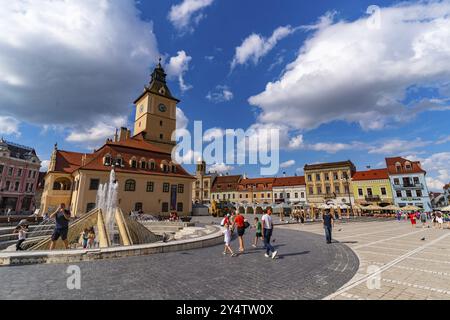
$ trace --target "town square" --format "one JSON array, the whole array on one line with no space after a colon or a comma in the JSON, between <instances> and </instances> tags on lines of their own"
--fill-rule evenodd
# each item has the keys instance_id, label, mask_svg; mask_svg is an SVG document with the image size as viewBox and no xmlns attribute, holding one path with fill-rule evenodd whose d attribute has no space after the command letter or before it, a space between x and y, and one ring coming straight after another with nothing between
<instances>
[{"instance_id":1,"label":"town square","mask_svg":"<svg viewBox=\"0 0 450 320\"><path fill-rule=\"evenodd\" d=\"M1 5L0 11L0 81L0 300L123 300L186 301L177 307L177 315L211 316L217 309L188 305L188 301L257 301L341 300L450 300L450 63L450 1L385 1L375 4L364 1L304 3L284 0L276 9L271 1L176 0L172 1L44 1L14 0ZM244 313L274 314L271 304L246 305ZM242 312L224 304L223 313Z\"/></svg>"}]
</instances>

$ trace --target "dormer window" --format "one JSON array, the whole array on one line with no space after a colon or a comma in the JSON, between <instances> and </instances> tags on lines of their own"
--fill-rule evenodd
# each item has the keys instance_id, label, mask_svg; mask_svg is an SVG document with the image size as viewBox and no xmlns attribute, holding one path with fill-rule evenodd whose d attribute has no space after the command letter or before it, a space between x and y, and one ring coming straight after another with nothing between
<instances>
[{"instance_id":1,"label":"dormer window","mask_svg":"<svg viewBox=\"0 0 450 320\"><path fill-rule=\"evenodd\" d=\"M145 169L143 170L147 169L147 161L145 159L141 159L140 165L141 169Z\"/></svg>"},{"instance_id":2,"label":"dormer window","mask_svg":"<svg viewBox=\"0 0 450 320\"><path fill-rule=\"evenodd\" d=\"M149 162L149 166L150 170L153 170L153 172L156 168L156 164L154 160L150 160Z\"/></svg>"},{"instance_id":3,"label":"dormer window","mask_svg":"<svg viewBox=\"0 0 450 320\"><path fill-rule=\"evenodd\" d=\"M118 155L115 161L115 166L119 167L123 167L123 160L121 156L119 155Z\"/></svg>"},{"instance_id":4,"label":"dormer window","mask_svg":"<svg viewBox=\"0 0 450 320\"><path fill-rule=\"evenodd\" d=\"M405 165L405 169L409 171L413 170L412 169L412 166L410 162L406 162Z\"/></svg>"},{"instance_id":5,"label":"dormer window","mask_svg":"<svg viewBox=\"0 0 450 320\"><path fill-rule=\"evenodd\" d=\"M107 154L106 156L105 154L104 161L104 165L107 166L111 166L112 164L112 159L111 155Z\"/></svg>"},{"instance_id":6,"label":"dormer window","mask_svg":"<svg viewBox=\"0 0 450 320\"><path fill-rule=\"evenodd\" d=\"M401 172L402 168L401 164L398 162L395 164L396 170L397 172Z\"/></svg>"},{"instance_id":7,"label":"dormer window","mask_svg":"<svg viewBox=\"0 0 450 320\"><path fill-rule=\"evenodd\" d=\"M133 157L130 161L130 166L133 168L137 168L137 161L135 157Z\"/></svg>"}]
</instances>

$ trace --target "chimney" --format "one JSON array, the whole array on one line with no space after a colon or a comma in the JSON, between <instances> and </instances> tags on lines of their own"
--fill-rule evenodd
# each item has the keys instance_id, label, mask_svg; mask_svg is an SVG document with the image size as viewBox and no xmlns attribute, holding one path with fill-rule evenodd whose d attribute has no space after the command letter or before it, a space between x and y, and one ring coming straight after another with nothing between
<instances>
[{"instance_id":1,"label":"chimney","mask_svg":"<svg viewBox=\"0 0 450 320\"><path fill-rule=\"evenodd\" d=\"M131 138L131 130L127 129L126 140L127 138L127 140Z\"/></svg>"}]
</instances>

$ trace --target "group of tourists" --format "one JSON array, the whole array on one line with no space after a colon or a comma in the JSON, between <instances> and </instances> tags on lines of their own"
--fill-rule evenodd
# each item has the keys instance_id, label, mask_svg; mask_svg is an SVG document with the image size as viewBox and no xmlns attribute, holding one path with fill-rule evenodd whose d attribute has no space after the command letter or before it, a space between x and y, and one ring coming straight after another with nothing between
<instances>
[{"instance_id":1,"label":"group of tourists","mask_svg":"<svg viewBox=\"0 0 450 320\"><path fill-rule=\"evenodd\" d=\"M227 214L222 221L221 225L223 229L225 245L223 255L231 254L231 257L236 257L238 254L233 249L231 245L233 233L237 232L239 244L239 254L243 254L245 251L244 237L246 230L252 227L249 222L245 219L243 215L238 212L232 212L231 214ZM254 218L253 228L255 231L254 239L252 245L253 248L257 248L259 240L263 240L265 251L265 257L275 259L278 253L272 245L271 242L274 226L271 209L268 209L266 214L262 215L261 222L258 217Z\"/></svg>"},{"instance_id":2,"label":"group of tourists","mask_svg":"<svg viewBox=\"0 0 450 320\"><path fill-rule=\"evenodd\" d=\"M399 221L406 220L410 220L412 227L416 227L418 221L422 222L421 223L423 228L432 227L429 223L431 221L433 227L439 229L443 229L446 222L447 226L447 229L450 229L450 215L445 212L436 211L434 212L409 212L411 213L399 212L397 214L397 220Z\"/></svg>"}]
</instances>

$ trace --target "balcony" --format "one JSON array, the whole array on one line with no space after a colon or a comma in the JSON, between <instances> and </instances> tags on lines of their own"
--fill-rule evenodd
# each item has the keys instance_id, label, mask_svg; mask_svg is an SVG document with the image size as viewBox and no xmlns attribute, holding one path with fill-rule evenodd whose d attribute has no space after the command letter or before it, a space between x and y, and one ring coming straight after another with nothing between
<instances>
[{"instance_id":1,"label":"balcony","mask_svg":"<svg viewBox=\"0 0 450 320\"><path fill-rule=\"evenodd\" d=\"M371 196L366 196L365 199L367 202L381 202L381 197L379 196L373 195Z\"/></svg>"},{"instance_id":2,"label":"balcony","mask_svg":"<svg viewBox=\"0 0 450 320\"><path fill-rule=\"evenodd\" d=\"M394 189L423 189L423 184L421 183L413 184L415 183L412 183L408 184L394 184Z\"/></svg>"},{"instance_id":3,"label":"balcony","mask_svg":"<svg viewBox=\"0 0 450 320\"><path fill-rule=\"evenodd\" d=\"M324 197L325 200L329 200L336 199L336 194L325 194Z\"/></svg>"}]
</instances>

